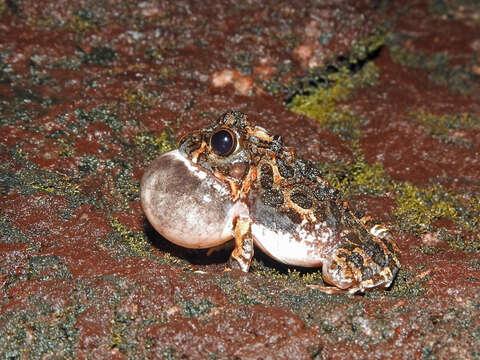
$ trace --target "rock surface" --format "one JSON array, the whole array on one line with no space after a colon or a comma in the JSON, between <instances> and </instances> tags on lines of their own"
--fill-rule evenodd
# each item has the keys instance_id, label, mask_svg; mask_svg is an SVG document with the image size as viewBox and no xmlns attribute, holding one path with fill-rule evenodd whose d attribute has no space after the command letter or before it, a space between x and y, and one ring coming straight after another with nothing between
<instances>
[{"instance_id":1,"label":"rock surface","mask_svg":"<svg viewBox=\"0 0 480 360\"><path fill-rule=\"evenodd\" d=\"M0 359L39 358L343 359L347 358L480 359L480 7L476 2L436 1L306 1L294 6L287 2L183 1L0 1ZM320 271L284 267L257 251L250 273L224 272L228 250L212 254L175 247L157 234L146 221L139 204L139 179L154 156L175 146L175 139L212 121L228 108L246 112L250 120L281 136L303 156L316 162L334 187L339 188L359 216L368 215L391 228L401 250L403 267L390 290L369 292L363 296L327 295L310 289L305 285L321 282Z\"/></svg>"}]
</instances>

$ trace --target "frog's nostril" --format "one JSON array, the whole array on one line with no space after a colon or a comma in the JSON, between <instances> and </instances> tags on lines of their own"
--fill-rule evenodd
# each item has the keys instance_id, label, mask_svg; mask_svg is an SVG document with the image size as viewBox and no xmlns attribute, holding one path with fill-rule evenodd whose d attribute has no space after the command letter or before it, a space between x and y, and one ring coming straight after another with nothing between
<instances>
[{"instance_id":1,"label":"frog's nostril","mask_svg":"<svg viewBox=\"0 0 480 360\"><path fill-rule=\"evenodd\" d=\"M235 137L233 133L226 129L221 129L213 134L210 141L211 146L215 153L221 156L227 156L231 154L234 150L236 145Z\"/></svg>"}]
</instances>

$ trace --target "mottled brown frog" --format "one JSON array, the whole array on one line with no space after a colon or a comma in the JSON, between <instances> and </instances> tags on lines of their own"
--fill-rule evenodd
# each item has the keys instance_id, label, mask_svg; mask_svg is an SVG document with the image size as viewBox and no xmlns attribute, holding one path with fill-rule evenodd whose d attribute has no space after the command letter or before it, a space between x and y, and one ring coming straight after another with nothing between
<instances>
[{"instance_id":1,"label":"mottled brown frog","mask_svg":"<svg viewBox=\"0 0 480 360\"><path fill-rule=\"evenodd\" d=\"M230 265L248 273L255 245L271 257L285 264L307 267L322 267L323 281L334 286L310 286L328 293L360 293L372 287L389 287L400 267L400 252L387 229L379 224L369 228L353 214L348 205L320 174L313 164L298 157L292 148L285 147L280 136L271 136L265 129L250 124L243 113L229 110L215 124L184 137L180 142L179 149L165 153L158 157L145 172L141 184L141 202L146 216L155 229L171 242L189 248L213 248L234 238L234 247L230 259Z\"/></svg>"}]
</instances>

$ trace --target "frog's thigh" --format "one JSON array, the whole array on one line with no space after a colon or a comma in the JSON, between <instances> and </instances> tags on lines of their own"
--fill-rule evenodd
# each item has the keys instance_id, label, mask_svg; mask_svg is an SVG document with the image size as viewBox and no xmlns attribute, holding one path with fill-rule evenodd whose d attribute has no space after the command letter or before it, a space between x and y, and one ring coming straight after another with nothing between
<instances>
[{"instance_id":1,"label":"frog's thigh","mask_svg":"<svg viewBox=\"0 0 480 360\"><path fill-rule=\"evenodd\" d=\"M343 248L339 248L323 263L322 272L323 280L328 283L342 290L348 289L361 280L362 276L361 269L353 264L352 257L356 262L359 257L357 253L353 253ZM361 256L359 260L363 261Z\"/></svg>"},{"instance_id":2,"label":"frog's thigh","mask_svg":"<svg viewBox=\"0 0 480 360\"><path fill-rule=\"evenodd\" d=\"M239 267L243 272L248 272L253 257L254 251L253 239L251 232L251 220L246 217L239 217L234 220L235 227L234 228L234 239L235 247L231 254L230 259L230 265L233 267Z\"/></svg>"}]
</instances>

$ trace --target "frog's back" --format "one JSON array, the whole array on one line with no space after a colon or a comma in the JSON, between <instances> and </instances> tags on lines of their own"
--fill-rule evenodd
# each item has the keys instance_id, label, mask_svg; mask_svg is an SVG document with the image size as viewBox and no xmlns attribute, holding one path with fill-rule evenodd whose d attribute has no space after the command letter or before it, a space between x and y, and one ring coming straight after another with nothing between
<instances>
[{"instance_id":1,"label":"frog's back","mask_svg":"<svg viewBox=\"0 0 480 360\"><path fill-rule=\"evenodd\" d=\"M389 285L399 268L399 251L385 227L377 226L369 230L361 220L354 216L347 203L340 199L337 191L329 186L311 162L297 158L293 152L283 147L279 138L280 143L264 150L257 167L257 178L247 197L247 203L252 221L252 232L256 245L272 257L282 262L292 265L315 267L323 264L324 278L327 282L332 283L341 288L347 288L358 282L363 287L372 287L381 284Z\"/></svg>"}]
</instances>

